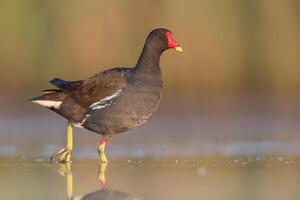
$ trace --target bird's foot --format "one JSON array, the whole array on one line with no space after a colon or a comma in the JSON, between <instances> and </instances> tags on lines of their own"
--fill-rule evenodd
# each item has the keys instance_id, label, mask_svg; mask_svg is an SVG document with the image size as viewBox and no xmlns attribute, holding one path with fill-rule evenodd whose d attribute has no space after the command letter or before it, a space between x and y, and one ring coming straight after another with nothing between
<instances>
[{"instance_id":1,"label":"bird's foot","mask_svg":"<svg viewBox=\"0 0 300 200\"><path fill-rule=\"evenodd\" d=\"M51 155L53 156L50 157L50 161L53 161L61 163L67 163L71 161L71 156L72 150L67 148L64 148L59 151Z\"/></svg>"}]
</instances>

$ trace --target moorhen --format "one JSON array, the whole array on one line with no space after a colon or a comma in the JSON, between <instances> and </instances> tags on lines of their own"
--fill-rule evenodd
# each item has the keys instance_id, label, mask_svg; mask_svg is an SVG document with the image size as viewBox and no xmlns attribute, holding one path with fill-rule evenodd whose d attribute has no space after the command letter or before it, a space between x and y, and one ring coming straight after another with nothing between
<instances>
[{"instance_id":1,"label":"moorhen","mask_svg":"<svg viewBox=\"0 0 300 200\"><path fill-rule=\"evenodd\" d=\"M68 120L67 131L67 147L53 154L50 159L60 162L69 162L70 160L73 147L73 141L72 126L84 128L102 135L103 137L99 140L98 150L101 163L106 163L107 161L105 154L105 144L110 137L116 134L121 133L138 126L145 122L149 119L153 112L157 110L160 101L162 88L163 84L162 81L160 65L160 57L165 50L170 49L174 49L182 53L182 48L175 40L170 30L163 28L159 28L150 32L147 38L141 54L136 65L130 68L114 68L99 73L85 80L71 81L67 81L57 78L49 81L59 89L52 89L44 90L41 96L30 99L31 102L37 103L52 110Z\"/></svg>"}]
</instances>

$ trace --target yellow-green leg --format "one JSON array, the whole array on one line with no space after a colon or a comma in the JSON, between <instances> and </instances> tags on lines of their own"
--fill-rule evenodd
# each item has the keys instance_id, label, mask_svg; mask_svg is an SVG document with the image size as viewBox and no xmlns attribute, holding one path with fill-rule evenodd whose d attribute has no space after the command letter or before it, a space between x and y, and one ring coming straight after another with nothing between
<instances>
[{"instance_id":1,"label":"yellow-green leg","mask_svg":"<svg viewBox=\"0 0 300 200\"><path fill-rule=\"evenodd\" d=\"M71 169L70 163L67 163L68 166L67 166L69 169L67 175L66 173L67 189L67 194L68 200L72 200L73 198L73 177Z\"/></svg>"},{"instance_id":2,"label":"yellow-green leg","mask_svg":"<svg viewBox=\"0 0 300 200\"><path fill-rule=\"evenodd\" d=\"M101 138L99 142L98 148L99 158L101 163L107 163L107 159L105 153L105 148L106 142L105 138Z\"/></svg>"},{"instance_id":3,"label":"yellow-green leg","mask_svg":"<svg viewBox=\"0 0 300 200\"><path fill-rule=\"evenodd\" d=\"M105 174L107 163L100 163L99 168L98 175L98 179L101 186L105 186L106 184Z\"/></svg>"},{"instance_id":4,"label":"yellow-green leg","mask_svg":"<svg viewBox=\"0 0 300 200\"><path fill-rule=\"evenodd\" d=\"M57 170L58 173L66 178L67 194L68 200L72 200L73 198L73 177L71 167L71 163L61 163L60 162L59 167Z\"/></svg>"},{"instance_id":5,"label":"yellow-green leg","mask_svg":"<svg viewBox=\"0 0 300 200\"><path fill-rule=\"evenodd\" d=\"M59 162L70 162L71 160L71 155L73 147L73 135L72 126L71 122L68 122L67 129L67 144L66 148L64 148L59 151L55 153L51 156L50 160L53 161L53 160Z\"/></svg>"}]
</instances>

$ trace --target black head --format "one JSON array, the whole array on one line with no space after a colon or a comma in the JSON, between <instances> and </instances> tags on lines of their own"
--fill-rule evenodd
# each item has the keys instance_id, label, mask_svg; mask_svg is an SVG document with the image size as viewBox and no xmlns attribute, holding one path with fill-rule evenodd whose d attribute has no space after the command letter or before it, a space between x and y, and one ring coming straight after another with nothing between
<instances>
[{"instance_id":1,"label":"black head","mask_svg":"<svg viewBox=\"0 0 300 200\"><path fill-rule=\"evenodd\" d=\"M152 49L156 49L158 51L162 52L166 50L171 48L176 50L177 51L182 52L182 48L180 46L175 40L173 36L171 31L167 29L163 28L159 28L157 29L153 29L155 30L151 31L147 38L146 45Z\"/></svg>"}]
</instances>

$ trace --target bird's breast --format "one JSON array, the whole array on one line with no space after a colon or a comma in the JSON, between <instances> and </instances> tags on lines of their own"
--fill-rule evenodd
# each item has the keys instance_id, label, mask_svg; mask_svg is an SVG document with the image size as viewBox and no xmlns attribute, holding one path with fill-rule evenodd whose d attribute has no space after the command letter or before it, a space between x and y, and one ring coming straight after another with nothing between
<instances>
[{"instance_id":1,"label":"bird's breast","mask_svg":"<svg viewBox=\"0 0 300 200\"><path fill-rule=\"evenodd\" d=\"M122 106L121 110L125 109L123 110L126 112L119 112L124 114L125 115L123 119L124 119L128 120L131 127L132 128L137 126L147 121L151 116L157 109L159 105L161 97L161 93L162 87L159 85L152 85L146 86L148 85L143 85L141 86L129 87L127 91L126 90L124 96L120 98L120 106Z\"/></svg>"}]
</instances>

